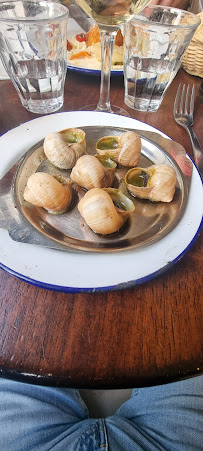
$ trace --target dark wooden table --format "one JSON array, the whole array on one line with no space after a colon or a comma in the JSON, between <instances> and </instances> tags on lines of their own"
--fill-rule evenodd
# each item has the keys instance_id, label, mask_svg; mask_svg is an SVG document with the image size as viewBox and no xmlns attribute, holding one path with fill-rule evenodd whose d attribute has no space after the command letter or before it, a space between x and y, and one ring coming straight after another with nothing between
<instances>
[{"instance_id":1,"label":"dark wooden table","mask_svg":"<svg viewBox=\"0 0 203 451\"><path fill-rule=\"evenodd\" d=\"M17 279L0 270L0 375L40 384L85 388L121 388L159 384L198 374L203 371L202 272L202 236L199 236L186 255L169 270L152 281L139 285L132 289L114 292L87 294L72 294L50 291L33 286ZM128 109L123 102L124 93L122 77L113 77L111 84L111 102L127 109L132 117L147 123L159 129L184 146L188 153L192 156L189 139L185 131L175 123L172 116L173 104L177 87L180 81L194 83L198 89L202 79L191 76L180 70L169 89L158 112L145 114ZM86 75L68 72L65 89L65 102L61 111L77 110L87 103L94 103L99 94L99 78ZM36 117L23 108L10 81L0 81L0 134L24 122ZM196 89L194 129L203 147L203 107L198 98Z\"/></svg>"}]
</instances>

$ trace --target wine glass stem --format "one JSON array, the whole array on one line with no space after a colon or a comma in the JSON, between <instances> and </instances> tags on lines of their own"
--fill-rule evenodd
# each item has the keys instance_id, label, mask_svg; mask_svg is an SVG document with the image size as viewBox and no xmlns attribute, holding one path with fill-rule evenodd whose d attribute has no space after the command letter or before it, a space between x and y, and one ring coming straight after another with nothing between
<instances>
[{"instance_id":1,"label":"wine glass stem","mask_svg":"<svg viewBox=\"0 0 203 451\"><path fill-rule=\"evenodd\" d=\"M99 101L97 106L96 111L112 112L110 102L110 84L111 68L114 45L116 35L116 31L112 31L108 32L100 28L101 46L101 75L100 94Z\"/></svg>"}]
</instances>

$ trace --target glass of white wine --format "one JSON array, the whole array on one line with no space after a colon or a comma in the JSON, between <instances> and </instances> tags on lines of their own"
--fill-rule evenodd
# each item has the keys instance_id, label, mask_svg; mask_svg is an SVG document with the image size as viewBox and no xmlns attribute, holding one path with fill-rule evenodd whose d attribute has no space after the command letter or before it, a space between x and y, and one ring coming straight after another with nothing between
<instances>
[{"instance_id":1,"label":"glass of white wine","mask_svg":"<svg viewBox=\"0 0 203 451\"><path fill-rule=\"evenodd\" d=\"M89 105L83 109L120 114L130 116L127 112L119 107L110 104L110 81L112 57L113 53L115 39L117 32L120 27L143 9L146 5L150 3L150 0L75 0L78 5L91 17L93 18L99 27L101 40L101 74L100 95L99 100L97 105Z\"/></svg>"}]
</instances>

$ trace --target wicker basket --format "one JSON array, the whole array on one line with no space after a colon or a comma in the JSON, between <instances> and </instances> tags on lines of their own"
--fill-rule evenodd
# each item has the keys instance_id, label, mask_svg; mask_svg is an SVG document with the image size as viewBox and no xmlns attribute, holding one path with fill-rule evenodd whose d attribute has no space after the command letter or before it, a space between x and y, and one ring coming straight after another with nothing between
<instances>
[{"instance_id":1,"label":"wicker basket","mask_svg":"<svg viewBox=\"0 0 203 451\"><path fill-rule=\"evenodd\" d=\"M201 18L201 23L194 34L192 39L186 51L183 56L182 63L184 70L188 73L192 75L198 76L203 78L203 11L196 15Z\"/></svg>"}]
</instances>

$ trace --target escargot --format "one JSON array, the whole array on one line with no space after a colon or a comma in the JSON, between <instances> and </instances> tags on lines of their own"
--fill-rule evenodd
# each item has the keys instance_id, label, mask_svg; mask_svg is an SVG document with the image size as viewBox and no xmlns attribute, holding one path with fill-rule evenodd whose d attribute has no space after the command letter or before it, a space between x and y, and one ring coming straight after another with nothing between
<instances>
[{"instance_id":1,"label":"escargot","mask_svg":"<svg viewBox=\"0 0 203 451\"><path fill-rule=\"evenodd\" d=\"M85 220L89 227L95 232L101 234L110 234L115 232L119 230L125 222L129 216L134 210L134 204L128 197L124 195L122 191L117 189L111 188L93 188L87 192L83 198L79 201L78 206L79 211L82 216Z\"/></svg>"},{"instance_id":2,"label":"escargot","mask_svg":"<svg viewBox=\"0 0 203 451\"><path fill-rule=\"evenodd\" d=\"M77 161L71 172L70 177L72 180L82 187L88 190L92 188L102 188L107 187L112 185L117 164L105 156L82 155Z\"/></svg>"},{"instance_id":3,"label":"escargot","mask_svg":"<svg viewBox=\"0 0 203 451\"><path fill-rule=\"evenodd\" d=\"M125 183L128 189L131 194L144 199L149 199L153 201L171 202L173 198L175 192L176 178L176 172L172 166L162 164L164 165L153 165L146 168L139 168L139 167L131 169L128 171L125 177Z\"/></svg>"},{"instance_id":4,"label":"escargot","mask_svg":"<svg viewBox=\"0 0 203 451\"><path fill-rule=\"evenodd\" d=\"M135 132L131 131L123 132L120 136L109 136L103 137L97 142L96 147L97 152L101 155L106 155L110 157L114 161L120 165L126 167L132 167L137 166L140 160L141 152L141 139L139 135Z\"/></svg>"},{"instance_id":5,"label":"escargot","mask_svg":"<svg viewBox=\"0 0 203 451\"><path fill-rule=\"evenodd\" d=\"M72 200L72 181L66 177L50 175L50 174L42 172L36 172L29 177L24 192L24 199L28 202L36 206L42 207L50 213L55 214L61 214L66 212Z\"/></svg>"},{"instance_id":6,"label":"escargot","mask_svg":"<svg viewBox=\"0 0 203 451\"><path fill-rule=\"evenodd\" d=\"M72 169L79 157L83 155L86 150L86 146L85 133L83 130L75 128L71 128L58 132L54 132L50 133L45 137L44 142L44 151L47 159L51 161L53 165L61 169Z\"/></svg>"}]
</instances>

